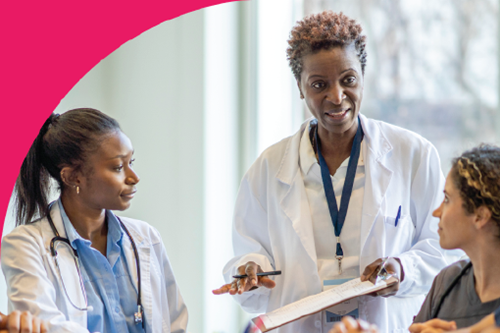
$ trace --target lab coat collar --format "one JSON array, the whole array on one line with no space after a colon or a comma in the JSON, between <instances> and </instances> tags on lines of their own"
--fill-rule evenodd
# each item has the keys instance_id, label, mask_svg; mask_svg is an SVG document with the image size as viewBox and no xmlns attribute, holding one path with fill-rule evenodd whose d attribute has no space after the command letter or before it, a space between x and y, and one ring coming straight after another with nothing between
<instances>
[{"instance_id":1,"label":"lab coat collar","mask_svg":"<svg viewBox=\"0 0 500 333\"><path fill-rule=\"evenodd\" d=\"M312 260L317 261L311 214L300 169L299 158L300 141L305 130L309 128L310 121L315 118L310 118L301 125L300 129L288 142L275 177L281 182L289 187L285 194L280 200L281 207L292 223L294 229L300 238L305 249ZM361 230L361 252L365 244L379 210L392 176L392 171L385 163L384 157L394 148L380 129L378 121L370 121L364 116L360 114L360 118L364 133L364 147L362 151L365 168L366 178Z\"/></svg>"}]
</instances>

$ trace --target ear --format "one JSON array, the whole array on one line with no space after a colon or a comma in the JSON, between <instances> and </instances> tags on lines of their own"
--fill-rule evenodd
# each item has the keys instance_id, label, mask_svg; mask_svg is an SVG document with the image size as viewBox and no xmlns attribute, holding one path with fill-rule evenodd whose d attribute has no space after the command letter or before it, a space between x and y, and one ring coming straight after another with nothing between
<instances>
[{"instance_id":1,"label":"ear","mask_svg":"<svg viewBox=\"0 0 500 333\"><path fill-rule=\"evenodd\" d=\"M81 185L82 173L74 168L70 166L66 166L62 168L60 173L62 181L65 185L71 188L73 188Z\"/></svg>"},{"instance_id":2,"label":"ear","mask_svg":"<svg viewBox=\"0 0 500 333\"><path fill-rule=\"evenodd\" d=\"M296 80L297 86L299 90L300 94L300 98L303 99L304 99L304 96L301 89L300 82L297 78Z\"/></svg>"},{"instance_id":3,"label":"ear","mask_svg":"<svg viewBox=\"0 0 500 333\"><path fill-rule=\"evenodd\" d=\"M477 210L476 208L474 224L477 230L484 228L487 225L491 218L491 213L490 209L485 206L480 206Z\"/></svg>"}]
</instances>

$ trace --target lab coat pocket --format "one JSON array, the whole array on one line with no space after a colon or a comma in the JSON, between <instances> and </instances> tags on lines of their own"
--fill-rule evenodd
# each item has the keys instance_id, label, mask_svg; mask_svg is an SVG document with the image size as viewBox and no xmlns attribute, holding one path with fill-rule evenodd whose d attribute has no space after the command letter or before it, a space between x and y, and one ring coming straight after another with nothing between
<instances>
[{"instance_id":1,"label":"lab coat pocket","mask_svg":"<svg viewBox=\"0 0 500 333\"><path fill-rule=\"evenodd\" d=\"M387 239L390 239L394 249L403 252L407 250L411 247L414 230L413 224L409 215L401 215L396 224L396 217L386 216L384 218L385 232Z\"/></svg>"}]
</instances>

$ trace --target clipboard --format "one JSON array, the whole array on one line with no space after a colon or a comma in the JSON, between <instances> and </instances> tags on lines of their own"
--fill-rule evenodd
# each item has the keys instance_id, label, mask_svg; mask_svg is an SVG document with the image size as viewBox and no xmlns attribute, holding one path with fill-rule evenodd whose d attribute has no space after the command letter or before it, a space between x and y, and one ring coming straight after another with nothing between
<instances>
[{"instance_id":1,"label":"clipboard","mask_svg":"<svg viewBox=\"0 0 500 333\"><path fill-rule=\"evenodd\" d=\"M378 277L375 285L369 281L361 282L359 277L329 290L305 298L268 313L260 315L252 319L253 323L264 333L272 330L309 315L314 314L335 305L356 297L366 295L389 287L398 282L397 278L391 275L380 276L379 272L380 280Z\"/></svg>"}]
</instances>

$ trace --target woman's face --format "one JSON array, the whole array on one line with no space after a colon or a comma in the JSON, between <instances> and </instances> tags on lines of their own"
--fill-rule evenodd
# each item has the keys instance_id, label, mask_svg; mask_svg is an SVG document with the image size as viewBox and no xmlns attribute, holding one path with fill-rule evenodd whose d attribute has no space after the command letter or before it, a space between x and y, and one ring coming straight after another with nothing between
<instances>
[{"instance_id":1,"label":"woman's face","mask_svg":"<svg viewBox=\"0 0 500 333\"><path fill-rule=\"evenodd\" d=\"M331 133L342 134L352 128L356 121L361 105L364 82L360 62L355 49L354 43L341 47L335 47L329 50L324 50L307 55L303 59L303 67L298 87L309 109L318 121L319 125Z\"/></svg>"},{"instance_id":2,"label":"woman's face","mask_svg":"<svg viewBox=\"0 0 500 333\"><path fill-rule=\"evenodd\" d=\"M440 219L438 226L438 233L440 237L440 244L443 249L454 249L467 247L467 244L472 241L475 230L474 226L475 214L468 214L463 206L463 201L458 190L455 185L452 178L452 174L451 170L446 179L444 194L445 196L443 201L439 207L433 212L433 216Z\"/></svg>"},{"instance_id":3,"label":"woman's face","mask_svg":"<svg viewBox=\"0 0 500 333\"><path fill-rule=\"evenodd\" d=\"M85 174L81 177L80 194L77 194L83 202L91 208L97 209L124 210L130 206L130 201L134 197L136 190L136 185L139 181L139 178L132 168L134 151L130 140L122 131L117 131L105 136L96 152L90 155L85 166Z\"/></svg>"}]
</instances>

